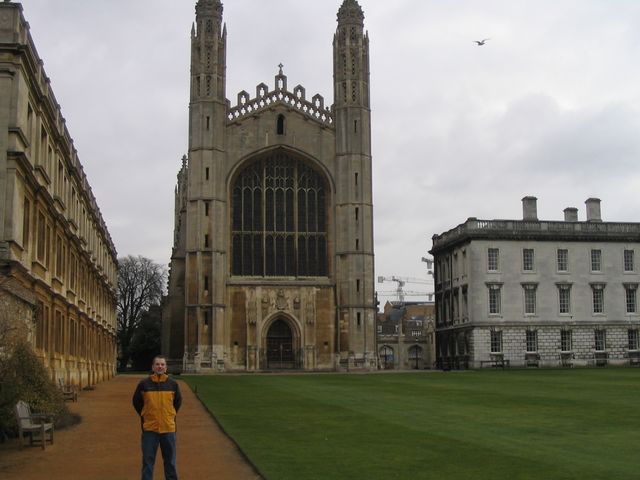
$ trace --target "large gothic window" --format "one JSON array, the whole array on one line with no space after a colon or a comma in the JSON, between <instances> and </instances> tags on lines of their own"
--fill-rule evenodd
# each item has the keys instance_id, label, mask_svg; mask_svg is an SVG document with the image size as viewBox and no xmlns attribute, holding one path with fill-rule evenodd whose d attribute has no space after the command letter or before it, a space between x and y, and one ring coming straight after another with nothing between
<instances>
[{"instance_id":1,"label":"large gothic window","mask_svg":"<svg viewBox=\"0 0 640 480\"><path fill-rule=\"evenodd\" d=\"M232 274L246 276L327 276L326 201L325 183L322 176L310 167L290 156L281 149L252 162L240 172L233 185L232 212Z\"/></svg>"}]
</instances>

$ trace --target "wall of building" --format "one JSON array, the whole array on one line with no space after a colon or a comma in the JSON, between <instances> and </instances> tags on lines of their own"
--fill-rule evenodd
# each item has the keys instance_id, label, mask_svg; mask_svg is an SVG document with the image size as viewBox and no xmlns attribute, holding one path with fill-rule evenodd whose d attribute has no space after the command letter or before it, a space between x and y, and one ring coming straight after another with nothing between
<instances>
[{"instance_id":1,"label":"wall of building","mask_svg":"<svg viewBox=\"0 0 640 480\"><path fill-rule=\"evenodd\" d=\"M474 328L472 336L472 350L469 367L474 368L488 367L492 365L490 361L496 355L491 353L491 330L502 332L502 351L500 356L509 362L510 367L530 367L597 366L601 353L604 365L625 365L629 363L628 335L629 330L638 331L639 325L605 325L597 326L606 332L606 349L602 352L595 352L595 327L581 325L541 326L533 324L527 327L497 326L486 328ZM535 352L528 352L526 344L526 331L537 331L538 347ZM567 351L561 350L561 330L571 331L572 347Z\"/></svg>"},{"instance_id":2,"label":"wall of building","mask_svg":"<svg viewBox=\"0 0 640 480\"><path fill-rule=\"evenodd\" d=\"M346 366L375 367L375 313L373 263L373 230L368 73L368 36L363 32L363 14L357 2L345 1L338 15L338 29L334 46L336 86L352 84L330 109L319 94L308 97L303 86L290 87L281 65L272 85L257 84L254 95L242 90L233 105L226 97L226 31L222 19L223 6L218 0L197 1L196 20L192 31L189 154L181 172L176 203L176 226L166 315L163 349L173 357L181 349L184 368L191 371L246 370L264 369L263 353L266 331L278 315L292 328L298 359L295 368L326 369ZM327 252L316 255L324 268L311 274L279 275L264 272L241 275L233 271L232 215L234 182L250 163L272 153L286 157L286 162L311 168L323 179L323 211L326 229L320 233ZM175 326L183 325L183 344L175 348ZM288 232L288 240L318 233L313 230ZM269 311L274 291L283 308ZM243 225L239 237L251 234Z\"/></svg>"},{"instance_id":3,"label":"wall of building","mask_svg":"<svg viewBox=\"0 0 640 480\"><path fill-rule=\"evenodd\" d=\"M116 252L65 124L64 119L30 35L20 4L4 3L0 5L3 21L0 29L0 81L4 88L1 102L8 102L8 108L0 108L1 143L0 158L0 191L4 191L0 228L0 267L4 274L13 278L35 294L37 308L34 347L53 376L75 384L88 385L112 377L115 366L115 333L116 329L115 290L117 279L117 261Z\"/></svg>"},{"instance_id":4,"label":"wall of building","mask_svg":"<svg viewBox=\"0 0 640 480\"><path fill-rule=\"evenodd\" d=\"M502 359L514 366L539 366L613 364L623 364L640 355L637 342L629 339L637 336L640 325L640 310L637 304L637 288L640 283L638 256L640 252L640 224L604 223L591 211L591 220L583 223L573 219L562 222L545 222L530 218L524 221L510 220L487 221L471 219L452 230L434 238L438 343L438 355L442 365L481 367L490 365L492 360ZM491 350L491 331L499 332L502 337L501 351ZM560 340L562 331L571 332L572 344L570 349L561 350ZM525 289L535 290L535 308L525 306ZM560 289L569 290L568 308L560 309ZM558 266L558 251L566 251L566 266ZM596 348L595 331L606 338L605 344ZM490 305L492 290L499 293L497 308ZM526 268L524 264L525 249L534 260ZM595 291L601 291L601 304L596 308L594 301ZM530 339L537 339L535 348L526 346L527 331ZM490 251L497 252L497 262L489 266ZM633 258L633 266L625 265L625 253ZM634 292L632 306L628 305L628 291ZM588 199L587 205L598 204L598 199Z\"/></svg>"},{"instance_id":5,"label":"wall of building","mask_svg":"<svg viewBox=\"0 0 640 480\"><path fill-rule=\"evenodd\" d=\"M502 313L497 317L505 321L585 321L598 323L610 320L640 320L640 312L627 314L625 304L625 284L640 282L640 272L637 264L634 271L623 271L624 250L634 250L640 256L640 242L576 242L562 241L556 242L498 241L478 240L471 243L467 250L470 261L469 288L476 294L469 296L470 308L475 314L474 322L489 320L487 283L502 283ZM535 315L524 315L523 283L537 283L537 307ZM571 313L560 314L558 308L558 285L565 282L571 285ZM592 307L592 284L604 284L604 313L594 314ZM494 272L487 270L487 253L489 248L497 248L499 252L499 270ZM535 261L533 271L523 271L522 249L534 249ZM557 249L566 249L568 253L568 270L560 273L557 268ZM591 253L593 249L602 251L602 267L600 271L591 271ZM636 256L636 264L640 258Z\"/></svg>"},{"instance_id":6,"label":"wall of building","mask_svg":"<svg viewBox=\"0 0 640 480\"><path fill-rule=\"evenodd\" d=\"M434 368L436 359L434 309L434 303L406 302L386 302L383 312L378 314L377 325L377 340L378 364L380 369L410 370L417 369L429 369Z\"/></svg>"}]
</instances>

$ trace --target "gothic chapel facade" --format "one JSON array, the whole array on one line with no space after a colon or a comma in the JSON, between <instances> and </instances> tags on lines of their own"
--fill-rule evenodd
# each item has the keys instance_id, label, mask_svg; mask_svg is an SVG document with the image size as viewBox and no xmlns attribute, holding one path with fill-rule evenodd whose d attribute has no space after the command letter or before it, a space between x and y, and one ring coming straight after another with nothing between
<instances>
[{"instance_id":1,"label":"gothic chapel facade","mask_svg":"<svg viewBox=\"0 0 640 480\"><path fill-rule=\"evenodd\" d=\"M333 41L334 79L334 106L326 107L320 94L307 99L305 89L299 85L290 90L281 66L272 89L263 83L257 85L255 95L240 91L235 107L226 98L226 27L222 26L223 6L219 0L199 0L196 5L196 21L192 30L189 152L177 176L175 226L167 302L164 307L163 352L175 366L191 372L234 371L259 371L279 369L328 370L343 368L373 368L376 363L371 142L369 84L369 43L362 10L356 0L344 0L338 12L338 26Z\"/></svg>"}]
</instances>

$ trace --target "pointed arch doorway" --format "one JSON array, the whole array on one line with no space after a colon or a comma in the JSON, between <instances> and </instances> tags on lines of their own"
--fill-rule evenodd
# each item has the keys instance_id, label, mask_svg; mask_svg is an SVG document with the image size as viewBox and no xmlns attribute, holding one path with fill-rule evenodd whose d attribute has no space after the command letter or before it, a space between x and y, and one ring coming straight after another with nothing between
<instances>
[{"instance_id":1,"label":"pointed arch doorway","mask_svg":"<svg viewBox=\"0 0 640 480\"><path fill-rule=\"evenodd\" d=\"M299 368L297 341L295 333L288 322L282 318L278 318L269 327L266 334L266 369L272 370L291 369Z\"/></svg>"}]
</instances>

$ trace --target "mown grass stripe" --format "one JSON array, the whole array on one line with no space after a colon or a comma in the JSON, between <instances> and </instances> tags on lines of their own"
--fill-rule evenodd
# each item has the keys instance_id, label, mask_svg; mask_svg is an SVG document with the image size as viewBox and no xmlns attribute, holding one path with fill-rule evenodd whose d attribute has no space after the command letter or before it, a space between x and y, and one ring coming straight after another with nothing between
<instances>
[{"instance_id":1,"label":"mown grass stripe","mask_svg":"<svg viewBox=\"0 0 640 480\"><path fill-rule=\"evenodd\" d=\"M640 370L635 369L502 371L352 375L224 375L208 377L192 376L183 377L197 392L220 423L258 467L271 480L364 478L369 479L570 479L593 480L597 479L636 480L640 474L640 456L636 453L640 440Z\"/></svg>"}]
</instances>

